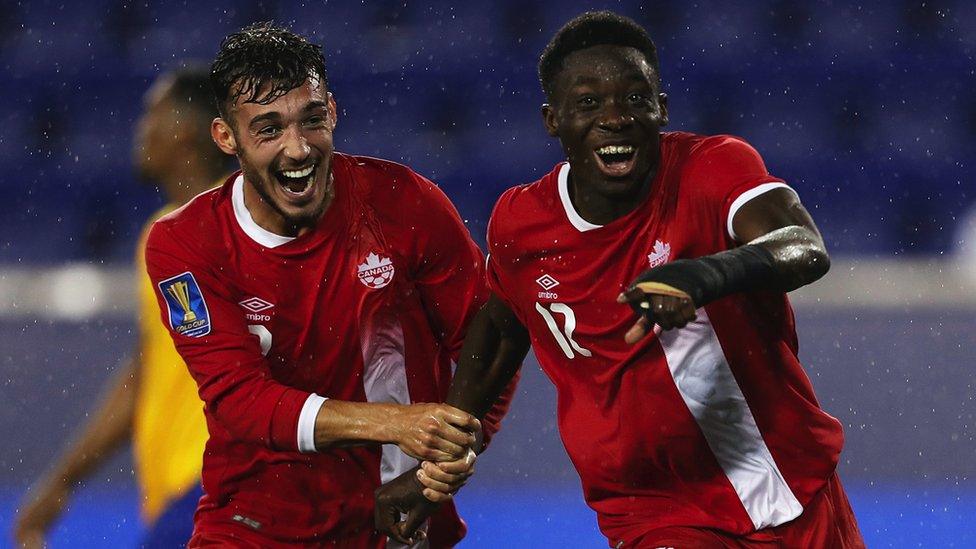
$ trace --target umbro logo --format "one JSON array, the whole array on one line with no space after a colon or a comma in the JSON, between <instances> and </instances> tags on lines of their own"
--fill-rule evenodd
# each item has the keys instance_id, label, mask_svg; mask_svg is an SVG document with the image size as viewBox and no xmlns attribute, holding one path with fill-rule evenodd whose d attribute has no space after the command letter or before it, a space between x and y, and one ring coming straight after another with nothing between
<instances>
[{"instance_id":1,"label":"umbro logo","mask_svg":"<svg viewBox=\"0 0 976 549\"><path fill-rule=\"evenodd\" d=\"M273 307L273 304L257 297L251 297L239 302L239 305L250 311L255 313L266 310Z\"/></svg>"},{"instance_id":2,"label":"umbro logo","mask_svg":"<svg viewBox=\"0 0 976 549\"><path fill-rule=\"evenodd\" d=\"M550 290L558 285L560 283L551 276L546 273L534 281L538 284L546 291Z\"/></svg>"}]
</instances>

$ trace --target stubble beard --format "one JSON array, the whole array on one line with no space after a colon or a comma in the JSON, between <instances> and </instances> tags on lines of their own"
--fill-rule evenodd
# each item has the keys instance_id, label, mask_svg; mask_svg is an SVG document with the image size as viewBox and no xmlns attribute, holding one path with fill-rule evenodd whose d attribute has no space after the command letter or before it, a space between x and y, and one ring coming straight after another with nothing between
<instances>
[{"instance_id":1,"label":"stubble beard","mask_svg":"<svg viewBox=\"0 0 976 549\"><path fill-rule=\"evenodd\" d=\"M297 215L290 214L281 209L269 192L270 187L279 184L272 174L266 177L258 170L253 168L243 155L238 154L238 157L242 173L246 183L251 185L261 199L275 211L285 222L286 228L295 232L304 227L313 228L331 201L334 189L331 170L331 161L327 175L326 192L322 201L312 210L307 213L303 212Z\"/></svg>"}]
</instances>

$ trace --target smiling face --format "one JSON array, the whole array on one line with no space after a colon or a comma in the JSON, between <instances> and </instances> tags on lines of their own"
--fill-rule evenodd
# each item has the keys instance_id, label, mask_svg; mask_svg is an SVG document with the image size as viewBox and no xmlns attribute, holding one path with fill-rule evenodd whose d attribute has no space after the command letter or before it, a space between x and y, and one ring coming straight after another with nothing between
<instances>
[{"instance_id":1,"label":"smiling face","mask_svg":"<svg viewBox=\"0 0 976 549\"><path fill-rule=\"evenodd\" d=\"M659 160L660 128L668 123L666 96L659 91L658 77L646 58L636 48L608 45L600 45L576 51L566 56L562 69L555 78L550 105L543 106L544 123L550 135L559 138L571 166L571 177L576 188L614 200L639 198L649 183Z\"/></svg>"},{"instance_id":2,"label":"smiling face","mask_svg":"<svg viewBox=\"0 0 976 549\"><path fill-rule=\"evenodd\" d=\"M336 123L336 106L334 100L317 78L309 78L304 84L265 104L246 102L244 97L238 97L230 111L228 120L221 118L214 121L212 128L213 139L224 152L237 155L245 178L245 203L255 222L271 232L285 236L296 236L314 227L331 201L333 194L331 181L332 173L333 134Z\"/></svg>"}]
</instances>

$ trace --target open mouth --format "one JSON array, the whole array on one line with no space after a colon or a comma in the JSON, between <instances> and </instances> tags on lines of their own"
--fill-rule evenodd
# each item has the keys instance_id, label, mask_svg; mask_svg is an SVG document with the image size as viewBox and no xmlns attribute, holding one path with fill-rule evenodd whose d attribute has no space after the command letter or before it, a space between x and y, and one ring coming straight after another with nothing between
<instances>
[{"instance_id":1,"label":"open mouth","mask_svg":"<svg viewBox=\"0 0 976 549\"><path fill-rule=\"evenodd\" d=\"M628 175L635 165L636 149L633 145L605 145L595 150L595 154L598 160L598 164L601 170L609 176L618 177Z\"/></svg>"},{"instance_id":2,"label":"open mouth","mask_svg":"<svg viewBox=\"0 0 976 549\"><path fill-rule=\"evenodd\" d=\"M311 189L315 176L317 165L313 164L304 168L293 170L281 170L276 172L275 175L281 185L286 192L295 196L302 196Z\"/></svg>"}]
</instances>

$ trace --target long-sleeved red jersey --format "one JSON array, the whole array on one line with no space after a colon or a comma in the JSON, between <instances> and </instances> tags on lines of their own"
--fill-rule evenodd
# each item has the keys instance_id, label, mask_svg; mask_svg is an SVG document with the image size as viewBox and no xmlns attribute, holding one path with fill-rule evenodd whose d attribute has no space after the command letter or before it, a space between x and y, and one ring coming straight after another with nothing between
<instances>
[{"instance_id":1,"label":"long-sleeved red jersey","mask_svg":"<svg viewBox=\"0 0 976 549\"><path fill-rule=\"evenodd\" d=\"M250 539L263 546L340 542L343 546L378 547L386 540L373 530L373 490L417 463L391 445L315 451L310 438L315 415L324 398L377 402L442 402L451 379L451 361L460 348L467 324L486 297L483 257L450 202L434 184L399 164L336 153L333 158L335 200L314 229L294 239L274 235L253 222L243 200L244 177L236 173L223 186L203 194L153 225L147 244L146 264L157 290L162 316L199 387L210 434L202 466L204 493L195 516L196 530ZM434 545L449 545L464 536L464 525L449 504L432 519L429 535ZM483 423L486 436L496 431L511 392Z\"/></svg>"}]
</instances>

